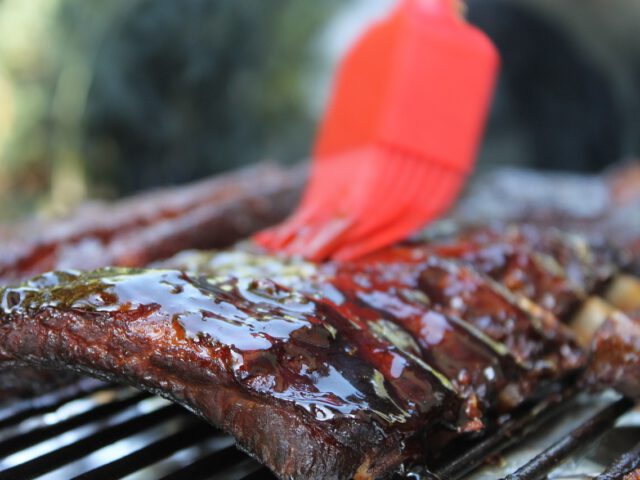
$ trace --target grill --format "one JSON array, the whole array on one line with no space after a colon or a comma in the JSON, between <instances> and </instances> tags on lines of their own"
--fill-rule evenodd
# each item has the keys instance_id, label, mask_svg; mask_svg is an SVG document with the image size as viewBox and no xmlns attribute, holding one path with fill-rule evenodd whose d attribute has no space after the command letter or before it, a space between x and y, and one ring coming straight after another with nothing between
<instances>
[{"instance_id":1,"label":"grill","mask_svg":"<svg viewBox=\"0 0 640 480\"><path fill-rule=\"evenodd\" d=\"M93 379L86 379L76 384L34 399L10 403L0 408L0 480L71 478L89 480L121 478L138 479L273 479L265 468L235 448L233 440L180 407L158 397L126 387L106 384ZM610 394L590 396L569 388L517 413L484 439L451 446L452 455L445 452L434 462L434 474L442 479L490 479L523 480L547 478L612 480L619 479L640 466L640 413L633 410L633 401ZM430 478L431 472L415 471L408 474L413 479Z\"/></svg>"}]
</instances>

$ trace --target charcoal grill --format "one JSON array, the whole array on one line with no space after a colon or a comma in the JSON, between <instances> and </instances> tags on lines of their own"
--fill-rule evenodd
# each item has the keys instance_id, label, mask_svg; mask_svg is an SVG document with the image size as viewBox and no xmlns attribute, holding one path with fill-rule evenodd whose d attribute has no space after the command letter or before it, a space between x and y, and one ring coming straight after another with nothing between
<instances>
[{"instance_id":1,"label":"charcoal grill","mask_svg":"<svg viewBox=\"0 0 640 480\"><path fill-rule=\"evenodd\" d=\"M251 480L273 478L265 468L235 448L233 440L182 408L158 397L126 387L107 384L86 378L75 385L29 400L0 405L0 479L79 479L90 480L119 478L140 479L218 479ZM633 413L633 401L608 394L598 397L588 397L569 388L519 412L485 438L453 447L454 454L445 453L434 463L434 472L442 479L491 479L503 477L507 480L524 480L545 478L614 480L640 467L640 413ZM412 479L427 478L430 472L417 471L408 473ZM593 458L600 458L600 468L594 467ZM584 463L585 452L591 452L591 459ZM599 448L592 446L604 437Z\"/></svg>"}]
</instances>

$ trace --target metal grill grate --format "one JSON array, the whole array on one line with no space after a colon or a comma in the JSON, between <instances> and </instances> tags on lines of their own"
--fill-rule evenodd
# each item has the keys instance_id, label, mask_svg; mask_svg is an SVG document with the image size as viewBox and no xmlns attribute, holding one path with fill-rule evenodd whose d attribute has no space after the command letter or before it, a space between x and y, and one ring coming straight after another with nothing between
<instances>
[{"instance_id":1,"label":"metal grill grate","mask_svg":"<svg viewBox=\"0 0 640 480\"><path fill-rule=\"evenodd\" d=\"M0 480L73 478L87 480L123 478L176 480L187 478L191 480L217 479L252 480L273 478L266 469L235 448L233 440L180 407L160 398L125 387L109 385L87 378L76 385L30 400L12 403L0 408ZM439 478L456 480L469 477L471 472L506 449L528 442L551 424L561 423L579 396L574 390L568 389L513 417L491 435L475 443L455 446L456 455L444 455L436 462L434 470ZM542 479L577 451L581 451L604 434L611 431L618 420L634 407L629 399L608 399L598 412L591 412L557 441L551 440L509 475L504 476L505 480ZM553 478L596 478L600 480L620 479L640 466L640 433L640 426L632 436L635 440L627 441L621 453L597 473L569 476L559 474ZM475 473L474 478L498 478L495 469L484 475ZM429 472L415 472L410 475L414 478L426 477Z\"/></svg>"},{"instance_id":2,"label":"metal grill grate","mask_svg":"<svg viewBox=\"0 0 640 480\"><path fill-rule=\"evenodd\" d=\"M160 398L125 387L114 386L87 379L72 387L31 400L19 402L0 409L0 480L12 480L38 478L49 479L71 478L78 479L111 479L128 477L155 479L242 479L256 472L268 473L257 463L235 448L233 440L180 407Z\"/></svg>"}]
</instances>

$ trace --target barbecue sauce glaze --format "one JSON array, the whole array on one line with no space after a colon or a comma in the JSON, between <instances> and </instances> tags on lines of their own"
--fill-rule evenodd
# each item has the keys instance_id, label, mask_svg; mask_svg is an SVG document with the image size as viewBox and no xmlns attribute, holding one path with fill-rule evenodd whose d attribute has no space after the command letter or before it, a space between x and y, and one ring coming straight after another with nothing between
<instances>
[{"instance_id":1,"label":"barbecue sauce glaze","mask_svg":"<svg viewBox=\"0 0 640 480\"><path fill-rule=\"evenodd\" d=\"M188 351L201 361L203 368L226 373L215 380L234 384L255 398L267 397L297 407L316 422L327 423L336 440L346 442L339 425L371 425L377 433L369 440L373 446L398 437L405 460L420 457L441 431L481 432L490 419L542 394L551 385L584 365L584 356L552 311L526 299L516 287L509 289L496 280L531 277L531 265L536 264L535 289L555 281L562 287L546 292L558 296L549 300L551 307L569 303L567 291L577 298L581 293L564 271L554 271L534 256L544 254L558 263L562 258L552 249L536 252L519 249L517 240L505 240L501 251L493 250L473 237L460 246L445 243L400 245L355 262L314 265L299 260L276 258L259 253L239 251L183 256L173 260L173 269L103 269L85 273L70 271L44 274L18 287L5 288L1 295L3 319L36 317L44 311L53 318L68 315L95 316L96 321L113 322L125 335L142 335L159 346L148 355L168 356L177 361ZM54 335L75 336L73 319ZM7 338L15 356L22 338ZM187 394L171 392L189 406ZM515 257L525 260L508 263Z\"/></svg>"}]
</instances>

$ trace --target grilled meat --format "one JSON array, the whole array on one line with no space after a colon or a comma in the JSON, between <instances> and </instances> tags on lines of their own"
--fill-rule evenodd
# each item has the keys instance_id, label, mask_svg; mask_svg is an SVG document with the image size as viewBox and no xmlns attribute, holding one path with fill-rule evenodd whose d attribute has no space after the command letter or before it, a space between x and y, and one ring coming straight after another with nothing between
<instances>
[{"instance_id":1,"label":"grilled meat","mask_svg":"<svg viewBox=\"0 0 640 480\"><path fill-rule=\"evenodd\" d=\"M426 452L442 446L448 438L467 432L479 432L522 402L533 399L584 366L586 359L565 326L547 311L499 286L494 280L464 264L434 257L428 245L400 245L357 262L319 265L240 252L176 259L189 274L176 270L101 270L84 274L69 272L45 274L19 287L2 290L0 359L5 362L69 369L155 391L182 404L234 435L240 445L282 477L309 478L374 478L392 473L403 463L422 462Z\"/></svg>"},{"instance_id":2,"label":"grilled meat","mask_svg":"<svg viewBox=\"0 0 640 480\"><path fill-rule=\"evenodd\" d=\"M458 425L461 400L445 379L390 343L367 336L367 343L351 342L355 327L336 311L266 280L242 282L231 278L193 278L177 271L105 271L84 275L65 273L45 275L17 289L6 289L3 294L5 308L1 326L4 340L0 353L2 359L52 367L65 367L111 380L126 382L162 394L184 405L235 436L239 444L282 477L309 478L371 478L386 473L411 456L437 423Z\"/></svg>"},{"instance_id":3,"label":"grilled meat","mask_svg":"<svg viewBox=\"0 0 640 480\"><path fill-rule=\"evenodd\" d=\"M579 352L570 349L572 334L553 315L503 288L495 282L466 265L433 256L428 247L394 247L387 252L370 256L366 261L337 267L334 282L343 292L364 274L367 278L367 284L356 283L354 296L393 318L419 341L424 350L424 355L452 380L460 392L470 391L484 408L490 410L507 411L519 405L524 399L531 398L544 380L556 380L567 372L580 367L583 359ZM425 295L422 305L413 297L397 299L397 292L419 292ZM425 316L425 302L430 312ZM563 346L569 348L564 352L559 352Z\"/></svg>"},{"instance_id":4,"label":"grilled meat","mask_svg":"<svg viewBox=\"0 0 640 480\"><path fill-rule=\"evenodd\" d=\"M636 162L616 167L606 174L593 176L561 173L542 173L529 170L507 169L493 171L480 177L471 187L451 216L459 224L485 225L498 221L510 223L528 222L578 233L596 242L606 242L629 254L630 258L635 260L635 273L640 275L640 174L640 163Z\"/></svg>"},{"instance_id":5,"label":"grilled meat","mask_svg":"<svg viewBox=\"0 0 640 480\"><path fill-rule=\"evenodd\" d=\"M173 399L234 435L242 447L284 478L372 478L391 474L403 464L424 462L426 455L460 434L483 431L501 416L588 367L586 378L591 384L612 385L629 395L638 395L638 322L618 312L596 325L581 349L565 323L591 293L602 291L618 270L632 270L630 260L591 237L589 242L546 228L502 226L466 230L433 240L397 246L355 262L317 265L244 252L185 254L164 263L165 269L143 270L106 269L83 274L72 271L45 274L19 286L1 290L0 330L3 336L0 363L14 371L21 366L58 368L131 384ZM112 224L82 220L27 247L16 262L6 262L2 272L6 281L48 268L74 266L85 268L110 264L139 266L187 248L201 248L230 242L285 213L301 182L275 175L264 192L255 193L254 172L229 190L219 185L220 192L207 197L208 185L177 206L156 196L142 201L140 211L125 202ZM250 215L238 224L235 214L248 211Z\"/></svg>"},{"instance_id":6,"label":"grilled meat","mask_svg":"<svg viewBox=\"0 0 640 480\"><path fill-rule=\"evenodd\" d=\"M220 248L228 245L284 218L296 202L306 175L304 167L288 171L273 165L265 164L222 175L193 184L139 195L110 205L89 204L67 219L48 222L34 221L15 227L4 233L0 253L0 283L8 284L49 270L69 268L90 269L105 266L142 266L152 261L168 257L182 250L192 248Z\"/></svg>"},{"instance_id":7,"label":"grilled meat","mask_svg":"<svg viewBox=\"0 0 640 480\"><path fill-rule=\"evenodd\" d=\"M614 249L608 249L601 245L593 246L578 237L563 234L554 229L541 229L528 226L503 228L473 229L437 247L437 253L464 260L489 276L511 291L533 299L571 324L583 349L590 352L589 366L584 377L584 383L592 388L612 387L631 397L640 399L640 280L617 271L629 269L629 261ZM600 291L605 298L588 298L588 294ZM478 299L466 298L461 304L471 305ZM581 310L576 315L572 312L577 308Z\"/></svg>"},{"instance_id":8,"label":"grilled meat","mask_svg":"<svg viewBox=\"0 0 640 480\"><path fill-rule=\"evenodd\" d=\"M584 237L568 234L554 228L540 228L525 224L507 224L480 228L469 228L448 237L437 239L432 247L435 255L461 260L488 276L512 292L526 297L560 317L565 317L573 308L586 299L589 293L599 289L616 274L628 267L629 261L618 250L600 242L587 241Z\"/></svg>"}]
</instances>

